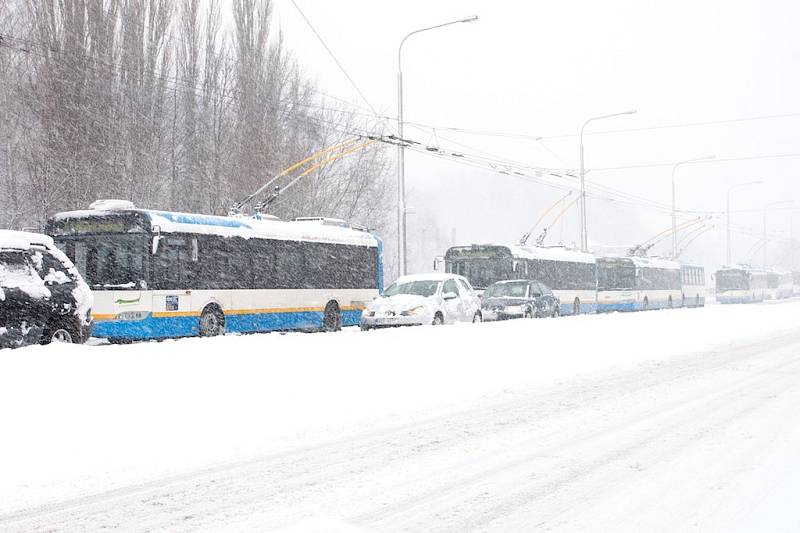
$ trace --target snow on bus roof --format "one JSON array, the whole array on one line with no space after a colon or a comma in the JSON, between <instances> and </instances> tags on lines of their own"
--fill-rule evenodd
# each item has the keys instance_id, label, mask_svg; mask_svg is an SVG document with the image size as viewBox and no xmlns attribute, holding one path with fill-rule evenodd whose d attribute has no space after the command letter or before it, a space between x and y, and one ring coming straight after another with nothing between
<instances>
[{"instance_id":1,"label":"snow on bus roof","mask_svg":"<svg viewBox=\"0 0 800 533\"><path fill-rule=\"evenodd\" d=\"M724 265L716 272L725 271L742 271L754 273L767 273L763 268L758 268L748 264L737 264L735 265Z\"/></svg>"},{"instance_id":2,"label":"snow on bus roof","mask_svg":"<svg viewBox=\"0 0 800 533\"><path fill-rule=\"evenodd\" d=\"M526 246L512 245L507 247L514 256L527 259L531 259L550 260L566 262L587 263L595 263L596 259L593 254L571 249L561 246Z\"/></svg>"},{"instance_id":3,"label":"snow on bus roof","mask_svg":"<svg viewBox=\"0 0 800 533\"><path fill-rule=\"evenodd\" d=\"M618 256L609 255L598 258L601 260L630 260L636 267L643 268L679 269L681 268L681 263L670 259L655 257L627 256Z\"/></svg>"},{"instance_id":4,"label":"snow on bus roof","mask_svg":"<svg viewBox=\"0 0 800 533\"><path fill-rule=\"evenodd\" d=\"M140 213L148 219L153 229L157 229L163 233L193 233L231 237L253 238L257 237L284 240L310 240L324 242L370 246L377 246L377 237L368 232L346 227L323 224L319 219L296 221L285 221L271 217L258 218L243 216L222 216L141 209L91 209L58 213L52 219L56 221L93 217L103 217L111 214Z\"/></svg>"},{"instance_id":5,"label":"snow on bus roof","mask_svg":"<svg viewBox=\"0 0 800 533\"><path fill-rule=\"evenodd\" d=\"M42 234L22 231L6 230L0 230L0 249L12 249L27 250L34 246L54 247L54 243L51 237Z\"/></svg>"}]
</instances>

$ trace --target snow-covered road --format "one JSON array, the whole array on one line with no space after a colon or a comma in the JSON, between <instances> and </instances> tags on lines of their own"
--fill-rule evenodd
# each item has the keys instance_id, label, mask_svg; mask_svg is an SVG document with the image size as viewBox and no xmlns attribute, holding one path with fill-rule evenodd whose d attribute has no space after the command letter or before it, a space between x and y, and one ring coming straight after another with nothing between
<instances>
[{"instance_id":1,"label":"snow-covered road","mask_svg":"<svg viewBox=\"0 0 800 533\"><path fill-rule=\"evenodd\" d=\"M546 531L797 531L800 525L796 501L800 483L800 301L772 305L737 306L395 331L325 335L274 335L150 344L130 347L36 348L3 354L0 405L16 404L17 416L0 410L14 443L0 444L0 467L9 474L0 483L0 529L35 531L120 529L138 531L272 531ZM26 403L25 382L44 375L43 402ZM93 397L105 405L75 413L90 406ZM53 438L45 445L34 441L47 435ZM41 366L56 365L53 376ZM186 368L193 357L199 370Z\"/></svg>"}]
</instances>

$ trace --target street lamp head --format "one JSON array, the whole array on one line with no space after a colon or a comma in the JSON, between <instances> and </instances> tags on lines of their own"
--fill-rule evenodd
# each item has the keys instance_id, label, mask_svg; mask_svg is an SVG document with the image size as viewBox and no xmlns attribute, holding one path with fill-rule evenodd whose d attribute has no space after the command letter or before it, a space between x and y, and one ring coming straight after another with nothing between
<instances>
[{"instance_id":1,"label":"street lamp head","mask_svg":"<svg viewBox=\"0 0 800 533\"><path fill-rule=\"evenodd\" d=\"M626 111L619 114L626 115L630 115L635 114L639 111L635 109L631 109L631 110Z\"/></svg>"},{"instance_id":2,"label":"street lamp head","mask_svg":"<svg viewBox=\"0 0 800 533\"><path fill-rule=\"evenodd\" d=\"M459 22L463 23L467 23L474 22L478 20L478 16L476 15L471 16L473 17L466 18L459 21Z\"/></svg>"}]
</instances>

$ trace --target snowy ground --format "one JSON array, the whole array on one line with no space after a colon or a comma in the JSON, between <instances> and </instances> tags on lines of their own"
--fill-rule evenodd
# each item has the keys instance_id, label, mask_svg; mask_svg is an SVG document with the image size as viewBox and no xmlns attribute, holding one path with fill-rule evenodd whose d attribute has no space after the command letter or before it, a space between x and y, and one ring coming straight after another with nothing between
<instances>
[{"instance_id":1,"label":"snowy ground","mask_svg":"<svg viewBox=\"0 0 800 533\"><path fill-rule=\"evenodd\" d=\"M797 531L800 527L796 496L800 490L800 301L779 303L420 328L363 333L262 335L115 346L52 346L0 351L0 530L93 530L118 526L125 530L220 531L529 531L533 530L618 531Z\"/></svg>"}]
</instances>

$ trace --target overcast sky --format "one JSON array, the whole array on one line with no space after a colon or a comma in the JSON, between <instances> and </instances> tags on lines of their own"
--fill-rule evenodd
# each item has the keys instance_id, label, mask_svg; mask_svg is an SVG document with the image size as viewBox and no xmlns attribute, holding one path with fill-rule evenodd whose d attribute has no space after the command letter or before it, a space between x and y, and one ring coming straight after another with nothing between
<instances>
[{"instance_id":1,"label":"overcast sky","mask_svg":"<svg viewBox=\"0 0 800 533\"><path fill-rule=\"evenodd\" d=\"M422 33L408 40L403 52L405 121L437 126L438 130L406 128L406 137L471 154L485 153L533 166L578 168L578 132L586 118L635 108L639 113L590 124L585 137L587 180L663 204L670 204L671 162L714 154L719 160L800 153L796 133L800 115L699 126L652 129L644 128L800 113L800 43L796 35L800 4L792 0L724 1L563 0L555 2L453 0L388 2L359 0L295 0L381 115L396 117L397 46L404 35L412 30L476 14L480 21ZM409 205L417 210L409 219L409 239L437 231L449 238L454 227L458 243L515 241L563 192L525 179L514 178L427 155L408 153L406 169ZM734 261L743 261L759 237L740 233L739 228L760 234L764 204L799 198L800 156L715 162L682 166L677 172L677 204L683 210L723 211L729 185L760 179L764 185L738 189L731 198L734 212ZM289 0L274 0L275 20L285 34L286 42L322 91L362 107L367 107L322 47ZM670 225L668 212L593 199L588 202L590 242L608 244L642 242ZM715 227L686 250L682 258L715 267L724 261L724 218L716 218ZM572 209L552 231L549 243L577 241L577 210ZM767 215L768 229L788 235L791 211L786 206ZM518 139L451 131L447 127L528 135L534 138ZM787 259L787 246L774 243L769 248L772 260ZM420 251L414 269L426 268L429 252ZM642 168L603 171L597 169L636 165ZM638 130L603 134L597 132L620 129ZM668 252L667 240L655 250ZM748 259L760 264L760 252Z\"/></svg>"}]
</instances>

